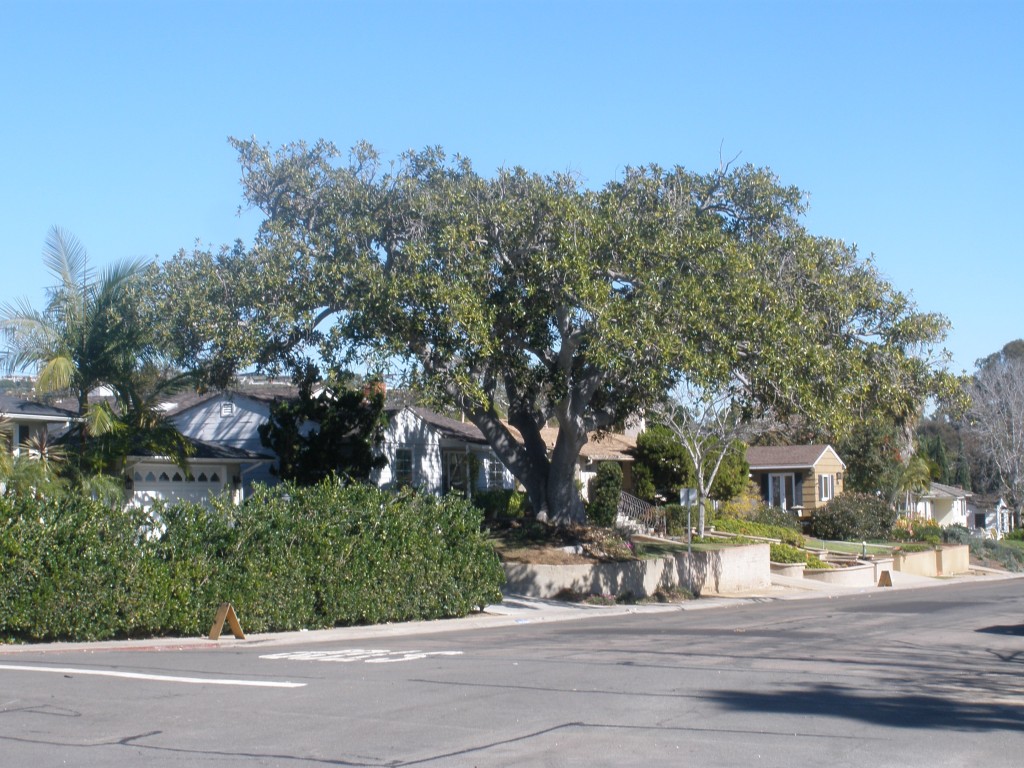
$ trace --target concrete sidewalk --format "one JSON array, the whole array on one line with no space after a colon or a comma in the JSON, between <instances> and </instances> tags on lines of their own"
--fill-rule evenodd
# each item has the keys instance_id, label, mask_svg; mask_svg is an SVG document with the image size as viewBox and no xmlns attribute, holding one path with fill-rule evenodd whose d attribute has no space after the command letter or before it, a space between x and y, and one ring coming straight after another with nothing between
<instances>
[{"instance_id":1,"label":"concrete sidewalk","mask_svg":"<svg viewBox=\"0 0 1024 768\"><path fill-rule=\"evenodd\" d=\"M333 642L380 641L390 638L519 625L580 620L589 618L631 614L700 610L773 600L826 598L891 589L939 588L951 584L983 580L1024 579L1024 575L973 567L969 574L946 578L932 578L892 572L893 587L844 587L803 578L773 575L771 588L754 593L703 598L675 603L660 603L597 605L509 595L499 604L489 606L483 611L463 618L249 635L242 641L227 634L215 641L205 637L185 638L176 637L73 643L66 642L12 645L0 645L0 657L23 654L46 654L109 651L153 652L213 648L233 649ZM240 621L244 630L244 616L239 616Z\"/></svg>"}]
</instances>

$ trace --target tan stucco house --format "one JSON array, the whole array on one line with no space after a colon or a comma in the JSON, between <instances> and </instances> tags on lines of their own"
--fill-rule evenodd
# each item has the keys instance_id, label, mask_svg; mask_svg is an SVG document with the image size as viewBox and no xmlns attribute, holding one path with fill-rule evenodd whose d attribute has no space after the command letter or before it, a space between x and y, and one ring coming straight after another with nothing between
<instances>
[{"instance_id":1,"label":"tan stucco house","mask_svg":"<svg viewBox=\"0 0 1024 768\"><path fill-rule=\"evenodd\" d=\"M771 506L793 511L802 517L807 517L843 491L846 465L830 445L791 445L787 446L753 446L748 448L746 456L749 466L750 476L760 489L763 500Z\"/></svg>"}]
</instances>

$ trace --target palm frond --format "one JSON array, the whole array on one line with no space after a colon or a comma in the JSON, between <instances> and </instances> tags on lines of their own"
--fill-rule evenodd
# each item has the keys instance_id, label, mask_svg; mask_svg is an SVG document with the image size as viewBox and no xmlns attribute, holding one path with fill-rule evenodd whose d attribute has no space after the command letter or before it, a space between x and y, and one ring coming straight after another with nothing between
<instances>
[{"instance_id":1,"label":"palm frond","mask_svg":"<svg viewBox=\"0 0 1024 768\"><path fill-rule=\"evenodd\" d=\"M75 379L77 368L73 360L66 355L54 356L46 362L40 371L37 380L37 387L40 392L45 393L58 392L70 388Z\"/></svg>"},{"instance_id":2,"label":"palm frond","mask_svg":"<svg viewBox=\"0 0 1024 768\"><path fill-rule=\"evenodd\" d=\"M44 264L50 273L59 279L62 288L71 292L77 292L80 286L88 283L90 275L86 272L88 258L85 249L75 236L54 225L49 231L44 245L43 256Z\"/></svg>"},{"instance_id":3,"label":"palm frond","mask_svg":"<svg viewBox=\"0 0 1024 768\"><path fill-rule=\"evenodd\" d=\"M88 436L95 437L111 434L122 427L120 421L107 403L91 403L87 408L85 414L85 432Z\"/></svg>"},{"instance_id":4,"label":"palm frond","mask_svg":"<svg viewBox=\"0 0 1024 768\"><path fill-rule=\"evenodd\" d=\"M132 281L142 276L148 269L153 260L141 257L118 260L104 268L96 284L99 294L115 291L120 291Z\"/></svg>"}]
</instances>

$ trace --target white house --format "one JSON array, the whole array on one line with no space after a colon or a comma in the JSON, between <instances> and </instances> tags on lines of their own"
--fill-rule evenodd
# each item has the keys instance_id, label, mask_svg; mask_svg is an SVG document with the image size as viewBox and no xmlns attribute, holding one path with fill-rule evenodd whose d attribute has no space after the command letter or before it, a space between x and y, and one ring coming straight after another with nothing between
<instances>
[{"instance_id":1,"label":"white house","mask_svg":"<svg viewBox=\"0 0 1024 768\"><path fill-rule=\"evenodd\" d=\"M31 442L45 442L45 436L50 429L61 430L67 429L79 416L71 411L0 394L0 420L7 425L5 440L9 449L15 457L20 455Z\"/></svg>"},{"instance_id":2,"label":"white house","mask_svg":"<svg viewBox=\"0 0 1024 768\"><path fill-rule=\"evenodd\" d=\"M968 519L968 528L977 533L995 539L1000 539L1012 530L1013 518L1012 511L1003 498L998 496L975 496L970 498L967 505Z\"/></svg>"},{"instance_id":3,"label":"white house","mask_svg":"<svg viewBox=\"0 0 1024 768\"><path fill-rule=\"evenodd\" d=\"M914 495L910 516L915 518L931 520L942 526L959 525L967 527L969 522L968 507L968 500L972 494L958 487L932 482L928 491Z\"/></svg>"},{"instance_id":4,"label":"white house","mask_svg":"<svg viewBox=\"0 0 1024 768\"><path fill-rule=\"evenodd\" d=\"M175 396L162 405L163 410L180 433L202 447L234 450L234 460L239 462L239 470L236 474L241 480L243 498L249 494L254 483L274 484L279 479L270 472L276 457L271 450L263 446L257 428L269 420L270 407L275 400L295 398L299 392L295 386L282 384L261 384L206 394L186 393Z\"/></svg>"},{"instance_id":5,"label":"white house","mask_svg":"<svg viewBox=\"0 0 1024 768\"><path fill-rule=\"evenodd\" d=\"M389 422L382 448L388 464L370 477L382 487L414 486L436 493L489 489L511 489L515 487L514 477L496 456L479 429L473 424L442 416L424 408L409 406L388 410ZM633 487L632 463L636 442L635 436L615 433L592 433L581 451L576 470L576 478L585 496L588 482L596 473L597 464L615 460L623 469L623 486L627 491ZM540 434L550 452L554 447L559 430L545 427ZM511 434L520 441L519 433L510 427Z\"/></svg>"},{"instance_id":6,"label":"white house","mask_svg":"<svg viewBox=\"0 0 1024 768\"><path fill-rule=\"evenodd\" d=\"M432 493L465 492L482 489L511 489L514 485L513 476L496 457L480 430L474 425L446 417L419 406L387 409L389 424L386 430L382 448L387 464L371 474L371 480L381 487L413 486Z\"/></svg>"}]
</instances>

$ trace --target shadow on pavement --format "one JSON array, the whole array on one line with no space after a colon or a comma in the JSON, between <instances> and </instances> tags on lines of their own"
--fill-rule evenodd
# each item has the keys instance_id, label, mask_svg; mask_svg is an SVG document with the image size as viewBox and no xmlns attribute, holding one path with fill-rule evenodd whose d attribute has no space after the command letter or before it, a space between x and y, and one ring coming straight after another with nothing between
<instances>
[{"instance_id":1,"label":"shadow on pavement","mask_svg":"<svg viewBox=\"0 0 1024 768\"><path fill-rule=\"evenodd\" d=\"M1020 706L990 702L972 702L953 697L914 694L902 695L880 692L876 695L864 696L839 686L822 684L798 690L767 693L751 693L743 691L723 691L706 694L708 699L734 711L785 713L854 719L873 724L898 728L925 728L974 732L1003 730L1024 731L1024 721Z\"/></svg>"}]
</instances>

